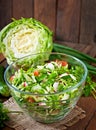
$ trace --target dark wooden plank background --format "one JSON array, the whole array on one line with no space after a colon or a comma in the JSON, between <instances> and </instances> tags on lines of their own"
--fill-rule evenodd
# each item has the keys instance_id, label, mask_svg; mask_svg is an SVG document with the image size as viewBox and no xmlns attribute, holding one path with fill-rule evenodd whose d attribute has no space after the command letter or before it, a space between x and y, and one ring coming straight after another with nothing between
<instances>
[{"instance_id":1,"label":"dark wooden plank background","mask_svg":"<svg viewBox=\"0 0 96 130\"><path fill-rule=\"evenodd\" d=\"M34 3L33 2L35 1L31 0L12 0L12 17L13 17L17 19L18 19L22 17L33 17L34 13L33 15L34 11ZM7 0L2 0L5 1Z\"/></svg>"},{"instance_id":2,"label":"dark wooden plank background","mask_svg":"<svg viewBox=\"0 0 96 130\"><path fill-rule=\"evenodd\" d=\"M33 17L40 21L44 24L46 25L53 31L54 35L54 40L59 41L63 41L71 42L79 44L80 43L88 44L92 44L96 45L96 0L0 0L0 30L6 25L12 21L11 18L20 19L18 18L25 17Z\"/></svg>"},{"instance_id":3,"label":"dark wooden plank background","mask_svg":"<svg viewBox=\"0 0 96 130\"><path fill-rule=\"evenodd\" d=\"M96 0L82 0L82 6L81 15L81 19L80 34L80 42L84 43L88 43L95 44L96 46Z\"/></svg>"},{"instance_id":4,"label":"dark wooden plank background","mask_svg":"<svg viewBox=\"0 0 96 130\"><path fill-rule=\"evenodd\" d=\"M39 20L46 25L54 32L55 32L56 24L56 0L34 0L34 18L35 18Z\"/></svg>"},{"instance_id":5,"label":"dark wooden plank background","mask_svg":"<svg viewBox=\"0 0 96 130\"><path fill-rule=\"evenodd\" d=\"M6 1L4 0L0 0L0 30L7 24L10 22L11 22L12 14L12 0L6 0Z\"/></svg>"},{"instance_id":6,"label":"dark wooden plank background","mask_svg":"<svg viewBox=\"0 0 96 130\"><path fill-rule=\"evenodd\" d=\"M61 41L62 41L66 40L64 41L74 42L78 42L79 28L80 17L80 13L81 1L80 0L76 1L78 0L59 0L57 6L57 23L56 34L56 38Z\"/></svg>"}]
</instances>

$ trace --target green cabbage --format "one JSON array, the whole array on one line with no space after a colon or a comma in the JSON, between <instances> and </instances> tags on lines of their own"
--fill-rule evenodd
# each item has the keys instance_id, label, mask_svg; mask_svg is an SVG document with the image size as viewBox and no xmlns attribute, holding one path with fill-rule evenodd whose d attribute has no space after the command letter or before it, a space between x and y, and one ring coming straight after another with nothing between
<instances>
[{"instance_id":1,"label":"green cabbage","mask_svg":"<svg viewBox=\"0 0 96 130\"><path fill-rule=\"evenodd\" d=\"M31 54L45 52L51 52L53 47L52 37L53 35L49 28L44 25L40 22L35 19L31 18L22 18L18 20L15 20L3 28L0 33L0 52L3 53L7 60L8 64L10 64L18 59Z\"/></svg>"}]
</instances>

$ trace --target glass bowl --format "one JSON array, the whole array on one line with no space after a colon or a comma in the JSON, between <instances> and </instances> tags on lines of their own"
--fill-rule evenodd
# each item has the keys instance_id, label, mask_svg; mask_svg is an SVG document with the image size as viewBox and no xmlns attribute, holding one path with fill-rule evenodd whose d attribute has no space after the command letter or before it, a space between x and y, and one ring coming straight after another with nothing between
<instances>
[{"instance_id":1,"label":"glass bowl","mask_svg":"<svg viewBox=\"0 0 96 130\"><path fill-rule=\"evenodd\" d=\"M75 106L81 95L84 88L84 86L87 74L87 69L84 63L80 60L72 56L60 53L55 53L43 52L45 53L32 54L17 60L17 61L8 66L4 74L4 76L5 80L11 91L12 96L23 111L37 121L44 123L52 123L62 119L64 119L64 117L70 113L70 112Z\"/></svg>"}]
</instances>

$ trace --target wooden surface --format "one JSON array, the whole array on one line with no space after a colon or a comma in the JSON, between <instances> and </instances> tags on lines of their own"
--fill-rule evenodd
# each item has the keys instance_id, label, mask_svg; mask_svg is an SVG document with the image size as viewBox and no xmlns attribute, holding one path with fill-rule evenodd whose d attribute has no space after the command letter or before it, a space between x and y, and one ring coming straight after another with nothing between
<instances>
[{"instance_id":1,"label":"wooden surface","mask_svg":"<svg viewBox=\"0 0 96 130\"><path fill-rule=\"evenodd\" d=\"M56 0L34 0L34 17L39 20L46 25L54 32L55 32L56 25L55 21L56 23Z\"/></svg>"},{"instance_id":2,"label":"wooden surface","mask_svg":"<svg viewBox=\"0 0 96 130\"><path fill-rule=\"evenodd\" d=\"M12 0L8 0L5 2L4 0L0 0L0 30L9 23L11 22L12 12Z\"/></svg>"},{"instance_id":3,"label":"wooden surface","mask_svg":"<svg viewBox=\"0 0 96 130\"><path fill-rule=\"evenodd\" d=\"M81 22L80 26L81 24L80 31L80 39L79 39L81 43L87 44L88 43L95 44L96 46L96 26L94 26L96 23L96 0L82 0L82 4L81 17Z\"/></svg>"},{"instance_id":4,"label":"wooden surface","mask_svg":"<svg viewBox=\"0 0 96 130\"><path fill-rule=\"evenodd\" d=\"M54 40L59 40L64 42L65 41L70 42L83 43L87 45L87 43L96 45L96 0L0 0L0 30L6 25L12 21L11 18L20 19L18 18L25 17L33 17L40 21L44 24L48 26L53 32L54 36Z\"/></svg>"},{"instance_id":5,"label":"wooden surface","mask_svg":"<svg viewBox=\"0 0 96 130\"><path fill-rule=\"evenodd\" d=\"M27 0L29 1L25 0L18 0L20 1L16 0L13 0L12 7L13 5L12 14L14 16L11 16L17 19L18 19L22 17L33 17L33 11L34 13L33 9L34 10L33 4L33 0ZM21 7L21 5L22 5L22 6Z\"/></svg>"},{"instance_id":6,"label":"wooden surface","mask_svg":"<svg viewBox=\"0 0 96 130\"><path fill-rule=\"evenodd\" d=\"M78 122L74 125L70 127L68 127L68 130L96 130L96 101L92 96L88 97L84 97L82 96L79 101L78 103L78 107L79 106L84 110L86 111L86 117ZM94 57L96 57L96 47L93 45L87 45L87 46L83 44L79 44L64 42L65 43L60 42L58 43L63 44L71 47L83 52L88 54ZM6 66L6 62L3 56L2 55L1 53L0 56L0 64ZM6 127L2 130L13 130L11 129L7 127Z\"/></svg>"},{"instance_id":7,"label":"wooden surface","mask_svg":"<svg viewBox=\"0 0 96 130\"><path fill-rule=\"evenodd\" d=\"M57 10L57 23L56 34L56 38L61 41L61 40L63 41L74 42L78 42L79 29L80 17L81 1L79 0L80 1L74 0L60 0L58 1Z\"/></svg>"}]
</instances>

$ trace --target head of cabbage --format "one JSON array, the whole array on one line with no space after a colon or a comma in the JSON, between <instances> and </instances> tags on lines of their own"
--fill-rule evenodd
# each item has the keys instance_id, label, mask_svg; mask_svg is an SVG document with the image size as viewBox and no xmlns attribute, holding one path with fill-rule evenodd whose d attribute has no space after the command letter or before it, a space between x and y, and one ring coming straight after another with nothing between
<instances>
[{"instance_id":1,"label":"head of cabbage","mask_svg":"<svg viewBox=\"0 0 96 130\"><path fill-rule=\"evenodd\" d=\"M14 20L14 21L10 23L1 30L0 35L0 52L3 53L7 60L7 63L10 64L19 59L28 55L35 54L35 53L50 52L52 51L53 45L52 37L53 35L49 28L40 22L33 18L22 18L18 20Z\"/></svg>"}]
</instances>

